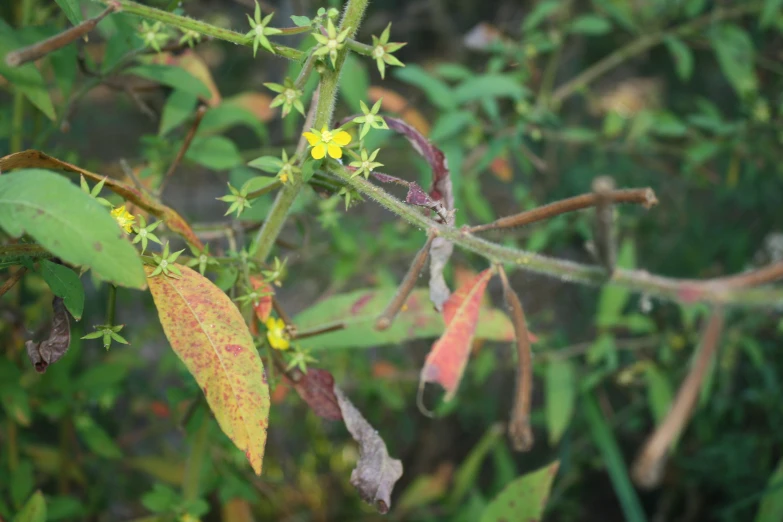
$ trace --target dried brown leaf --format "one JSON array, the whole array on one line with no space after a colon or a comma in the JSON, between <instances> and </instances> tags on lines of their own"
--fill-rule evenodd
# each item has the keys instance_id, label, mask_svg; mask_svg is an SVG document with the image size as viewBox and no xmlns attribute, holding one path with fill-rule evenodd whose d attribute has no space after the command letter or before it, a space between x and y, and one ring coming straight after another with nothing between
<instances>
[{"instance_id":1,"label":"dried brown leaf","mask_svg":"<svg viewBox=\"0 0 783 522\"><path fill-rule=\"evenodd\" d=\"M70 319L62 298L55 296L52 303L53 312L52 327L48 338L38 343L28 340L26 343L27 354L38 373L44 373L48 366L56 362L64 356L68 349L70 344Z\"/></svg>"}]
</instances>

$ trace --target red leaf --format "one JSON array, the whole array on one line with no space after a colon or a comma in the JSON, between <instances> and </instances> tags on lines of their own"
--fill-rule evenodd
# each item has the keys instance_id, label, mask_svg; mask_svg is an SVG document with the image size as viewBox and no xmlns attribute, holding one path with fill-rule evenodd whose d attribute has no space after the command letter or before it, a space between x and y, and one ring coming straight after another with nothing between
<instances>
[{"instance_id":1,"label":"red leaf","mask_svg":"<svg viewBox=\"0 0 783 522\"><path fill-rule=\"evenodd\" d=\"M274 295L274 291L270 284L265 282L259 276L250 276L250 281L254 289L260 293L268 294L261 297L257 303L253 303L253 307L256 315L263 324L270 316L272 308L272 296Z\"/></svg>"},{"instance_id":2,"label":"red leaf","mask_svg":"<svg viewBox=\"0 0 783 522\"><path fill-rule=\"evenodd\" d=\"M342 413L334 392L334 379L330 372L322 369L314 368L309 368L307 372L303 374L299 380L290 382L303 400L308 404L315 414L328 420L342 420Z\"/></svg>"},{"instance_id":3,"label":"red leaf","mask_svg":"<svg viewBox=\"0 0 783 522\"><path fill-rule=\"evenodd\" d=\"M443 314L447 329L433 347L428 355L421 373L421 383L434 382L441 384L447 392L445 399L447 401L452 399L459 385L465 367L476 328L483 295L487 285L493 274L492 269L487 269L468 282L459 287L444 304Z\"/></svg>"}]
</instances>

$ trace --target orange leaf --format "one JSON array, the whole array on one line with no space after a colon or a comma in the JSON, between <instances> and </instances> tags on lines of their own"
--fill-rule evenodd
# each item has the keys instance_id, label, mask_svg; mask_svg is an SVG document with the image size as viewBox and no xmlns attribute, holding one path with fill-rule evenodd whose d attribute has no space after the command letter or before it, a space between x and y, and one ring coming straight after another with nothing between
<instances>
[{"instance_id":1,"label":"orange leaf","mask_svg":"<svg viewBox=\"0 0 783 522\"><path fill-rule=\"evenodd\" d=\"M241 314L227 295L207 279L189 268L177 265L183 276L176 279L162 275L147 278L164 332L173 349L199 384L221 429L246 456L255 472L260 475L266 439L270 400L267 382L262 362ZM145 266L148 276L155 267Z\"/></svg>"},{"instance_id":2,"label":"orange leaf","mask_svg":"<svg viewBox=\"0 0 783 522\"><path fill-rule=\"evenodd\" d=\"M253 304L253 308L258 319L263 323L269 318L272 308L272 297L274 294L273 288L261 278L257 276L250 276L250 281L254 290L268 294L259 298L258 302Z\"/></svg>"},{"instance_id":3,"label":"orange leaf","mask_svg":"<svg viewBox=\"0 0 783 522\"><path fill-rule=\"evenodd\" d=\"M500 180L504 182L510 182L513 177L513 171L510 163L507 157L507 153L497 157L490 163L490 171Z\"/></svg>"},{"instance_id":4,"label":"orange leaf","mask_svg":"<svg viewBox=\"0 0 783 522\"><path fill-rule=\"evenodd\" d=\"M208 66L198 54L191 50L187 50L179 55L173 55L169 53L161 53L152 61L155 63L160 63L168 65L175 65L183 69L202 82L207 87L210 92L210 99L202 100L211 107L215 107L220 105L222 99Z\"/></svg>"},{"instance_id":5,"label":"orange leaf","mask_svg":"<svg viewBox=\"0 0 783 522\"><path fill-rule=\"evenodd\" d=\"M451 400L455 394L465 368L476 328L483 295L487 285L493 274L493 269L487 269L459 288L444 304L443 314L446 325L446 329L442 336L433 346L425 361L421 374L421 383L436 382L442 385L446 391L445 401Z\"/></svg>"},{"instance_id":6,"label":"orange leaf","mask_svg":"<svg viewBox=\"0 0 783 522\"><path fill-rule=\"evenodd\" d=\"M385 88L372 86L368 92L368 96L371 103L375 103L379 99L383 98L382 105L382 109L399 115L401 119L413 127L426 137L430 130L430 126L426 118L417 110L410 106L408 99L395 92Z\"/></svg>"}]
</instances>

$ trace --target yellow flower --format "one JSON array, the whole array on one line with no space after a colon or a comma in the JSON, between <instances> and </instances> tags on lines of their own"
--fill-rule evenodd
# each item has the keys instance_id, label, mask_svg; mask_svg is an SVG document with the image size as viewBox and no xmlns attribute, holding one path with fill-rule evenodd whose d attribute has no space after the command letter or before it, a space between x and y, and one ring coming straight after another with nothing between
<instances>
[{"instance_id":1,"label":"yellow flower","mask_svg":"<svg viewBox=\"0 0 783 522\"><path fill-rule=\"evenodd\" d=\"M330 157L337 159L342 158L342 151L341 147L347 145L351 140L350 134L345 131L339 129L332 131L328 130L325 125L320 132L315 129L311 129L312 132L304 132L303 135L307 140L312 148L310 153L314 159L320 159L324 157L328 151Z\"/></svg>"},{"instance_id":2,"label":"yellow flower","mask_svg":"<svg viewBox=\"0 0 783 522\"><path fill-rule=\"evenodd\" d=\"M126 210L125 205L112 209L111 216L115 218L120 227L127 233L131 233L133 224L135 217Z\"/></svg>"},{"instance_id":3,"label":"yellow flower","mask_svg":"<svg viewBox=\"0 0 783 522\"><path fill-rule=\"evenodd\" d=\"M284 322L281 318L276 320L270 316L265 323L268 330L267 335L268 340L273 349L284 350L289 349L290 343L286 335L286 327Z\"/></svg>"}]
</instances>

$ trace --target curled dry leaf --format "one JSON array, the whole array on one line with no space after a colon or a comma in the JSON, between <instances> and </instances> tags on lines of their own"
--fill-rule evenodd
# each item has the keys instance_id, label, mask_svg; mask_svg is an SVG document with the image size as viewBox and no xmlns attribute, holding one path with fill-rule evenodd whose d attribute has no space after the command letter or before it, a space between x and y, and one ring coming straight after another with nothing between
<instances>
[{"instance_id":1,"label":"curled dry leaf","mask_svg":"<svg viewBox=\"0 0 783 522\"><path fill-rule=\"evenodd\" d=\"M44 373L47 367L62 358L69 348L70 342L70 319L62 298L55 296L52 303L53 314L52 327L48 338L38 343L28 340L26 343L27 354L38 373Z\"/></svg>"},{"instance_id":2,"label":"curled dry leaf","mask_svg":"<svg viewBox=\"0 0 783 522\"><path fill-rule=\"evenodd\" d=\"M427 140L418 130L404 121L396 118L384 117L389 128L404 135L420 155L424 157L431 167L433 176L432 185L428 194L431 199L442 204L446 211L438 214L438 219L445 224L450 226L454 225L454 200L452 184L450 174L444 153ZM430 297L437 310L441 311L444 304L449 297L450 292L443 276L443 271L453 251L453 244L441 237L435 237L430 252Z\"/></svg>"},{"instance_id":3,"label":"curled dry leaf","mask_svg":"<svg viewBox=\"0 0 783 522\"><path fill-rule=\"evenodd\" d=\"M379 512L383 514L387 513L391 505L391 493L396 482L402 476L403 468L401 461L390 457L386 445L378 433L366 420L351 402L338 387L334 386L333 390L339 404L346 427L360 447L360 454L358 463L351 476L351 483L358 491L362 499L374 505Z\"/></svg>"},{"instance_id":4,"label":"curled dry leaf","mask_svg":"<svg viewBox=\"0 0 783 522\"><path fill-rule=\"evenodd\" d=\"M314 368L308 368L308 372L301 374L300 378L296 380L292 380L292 384L299 395L310 407L316 415L325 419L334 421L343 419L342 414L334 389L334 379L330 372L322 369Z\"/></svg>"},{"instance_id":5,"label":"curled dry leaf","mask_svg":"<svg viewBox=\"0 0 783 522\"><path fill-rule=\"evenodd\" d=\"M433 346L425 361L421 374L421 383L434 382L441 384L446 391L445 401L451 400L456 392L466 365L476 328L483 295L487 285L493 274L493 269L487 269L468 282L462 285L444 304L443 316L447 326L443 334Z\"/></svg>"},{"instance_id":6,"label":"curled dry leaf","mask_svg":"<svg viewBox=\"0 0 783 522\"><path fill-rule=\"evenodd\" d=\"M272 302L274 291L270 284L263 281L262 277L255 276L251 276L249 278L254 290L260 293L267 294L260 297L258 301L253 303L253 308L257 317L263 324L270 316L273 304Z\"/></svg>"}]
</instances>

